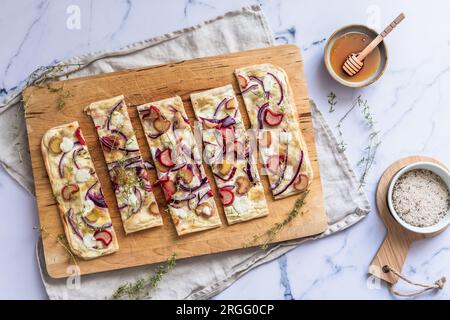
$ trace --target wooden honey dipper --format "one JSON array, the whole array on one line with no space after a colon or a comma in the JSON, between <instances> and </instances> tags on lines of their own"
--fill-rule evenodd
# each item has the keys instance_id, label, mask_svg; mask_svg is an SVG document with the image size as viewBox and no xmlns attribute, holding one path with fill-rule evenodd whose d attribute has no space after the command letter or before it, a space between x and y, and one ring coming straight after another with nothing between
<instances>
[{"instance_id":1,"label":"wooden honey dipper","mask_svg":"<svg viewBox=\"0 0 450 320\"><path fill-rule=\"evenodd\" d=\"M342 67L345 72L350 76L353 76L361 70L364 64L363 62L367 55L375 49L378 45L405 17L404 13L401 13L373 40L359 53L352 53L347 59L344 63Z\"/></svg>"}]
</instances>

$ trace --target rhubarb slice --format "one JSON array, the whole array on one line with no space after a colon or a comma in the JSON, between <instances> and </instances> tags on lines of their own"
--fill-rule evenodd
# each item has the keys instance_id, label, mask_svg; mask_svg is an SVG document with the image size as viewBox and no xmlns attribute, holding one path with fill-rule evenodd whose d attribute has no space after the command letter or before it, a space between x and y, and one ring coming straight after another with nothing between
<instances>
[{"instance_id":1,"label":"rhubarb slice","mask_svg":"<svg viewBox=\"0 0 450 320\"><path fill-rule=\"evenodd\" d=\"M106 247L110 244L112 240L112 236L110 232L107 230L99 230L94 234L94 238L98 241L101 241Z\"/></svg>"},{"instance_id":2,"label":"rhubarb slice","mask_svg":"<svg viewBox=\"0 0 450 320\"><path fill-rule=\"evenodd\" d=\"M270 110L271 109L266 109L264 113L264 122L268 125L272 127L278 126L282 121L284 116L282 113L275 113Z\"/></svg>"},{"instance_id":3,"label":"rhubarb slice","mask_svg":"<svg viewBox=\"0 0 450 320\"><path fill-rule=\"evenodd\" d=\"M167 148L165 149L159 153L158 157L158 161L164 166L170 168L174 166L175 166L175 164L172 160L171 155L171 149L169 148Z\"/></svg>"},{"instance_id":4,"label":"rhubarb slice","mask_svg":"<svg viewBox=\"0 0 450 320\"><path fill-rule=\"evenodd\" d=\"M233 202L235 197L233 192L228 188L221 188L219 190L222 201L223 206L228 207L226 206L230 206Z\"/></svg>"}]
</instances>

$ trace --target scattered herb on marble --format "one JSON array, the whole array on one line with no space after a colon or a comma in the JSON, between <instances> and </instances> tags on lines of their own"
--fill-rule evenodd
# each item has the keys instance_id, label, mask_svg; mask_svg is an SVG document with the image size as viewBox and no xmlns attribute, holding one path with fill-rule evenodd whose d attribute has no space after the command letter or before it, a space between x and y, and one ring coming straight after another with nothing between
<instances>
[{"instance_id":1,"label":"scattered herb on marble","mask_svg":"<svg viewBox=\"0 0 450 320\"><path fill-rule=\"evenodd\" d=\"M175 267L176 263L176 253L173 253L168 259L165 264L159 265L155 272L147 278L141 278L137 279L134 283L127 283L121 286L116 290L112 296L112 299L118 299L122 298L126 296L130 299L137 299L142 298L148 296L150 290L156 288L158 284L162 279L169 271Z\"/></svg>"},{"instance_id":2,"label":"scattered herb on marble","mask_svg":"<svg viewBox=\"0 0 450 320\"><path fill-rule=\"evenodd\" d=\"M358 99L359 101L360 95L358 98L347 111L344 115L339 121L336 127L337 127L338 131L338 150L339 152L343 152L346 150L347 144L344 140L343 137L343 131L342 127L344 122L350 113L354 110L357 105Z\"/></svg>"},{"instance_id":3,"label":"scattered herb on marble","mask_svg":"<svg viewBox=\"0 0 450 320\"><path fill-rule=\"evenodd\" d=\"M282 221L275 223L272 227L262 234L256 235L253 236L252 240L248 243L244 245L245 248L250 246L263 239L264 239L260 249L266 250L271 242L272 242L285 227L301 213L301 209L304 205L306 203L305 200L310 190L308 190L298 197L292 209Z\"/></svg>"},{"instance_id":4,"label":"scattered herb on marble","mask_svg":"<svg viewBox=\"0 0 450 320\"><path fill-rule=\"evenodd\" d=\"M368 146L364 149L364 153L363 157L359 160L357 165L362 169L362 172L359 181L360 185L359 186L360 188L365 186L368 173L373 165L378 148L381 143L380 138L379 140L380 134L379 136L380 131L375 126L376 123L372 114L367 100L362 100L360 95L358 96L357 101L358 106L362 111L366 124L369 128L370 131L369 136Z\"/></svg>"},{"instance_id":5,"label":"scattered herb on marble","mask_svg":"<svg viewBox=\"0 0 450 320\"><path fill-rule=\"evenodd\" d=\"M367 99L362 99L361 95L359 95L344 115L339 121L337 125L338 133L338 152L345 152L347 145L343 138L343 123L351 112L356 108L361 110L365 122L370 131L368 138L368 145L364 149L364 154L361 159L357 162L357 166L362 170L359 180L359 188L364 187L365 185L368 174L375 161L377 150L381 143L380 139L380 131L376 127L376 122L369 106Z\"/></svg>"},{"instance_id":6,"label":"scattered herb on marble","mask_svg":"<svg viewBox=\"0 0 450 320\"><path fill-rule=\"evenodd\" d=\"M66 239L65 235L61 234L55 236L48 231L45 227L41 226L42 227L34 227L35 230L39 231L42 237L49 237L55 240L67 253L69 257L71 262L75 265L79 265L77 263L77 259L70 249Z\"/></svg>"},{"instance_id":7,"label":"scattered herb on marble","mask_svg":"<svg viewBox=\"0 0 450 320\"><path fill-rule=\"evenodd\" d=\"M327 97L328 97L329 111L329 113L331 113L335 111L335 107L337 103L336 97L337 98L335 93L334 92L330 92Z\"/></svg>"},{"instance_id":8,"label":"scattered herb on marble","mask_svg":"<svg viewBox=\"0 0 450 320\"><path fill-rule=\"evenodd\" d=\"M61 89L50 88L49 82L54 81L59 79L61 73L65 73L66 79L74 72L82 68L83 64L68 64L60 63L55 66L40 67L31 74L26 83L24 90L29 86L34 85L41 88L45 87L50 90L54 90L59 93L58 108L63 109L65 105L65 100L72 96L67 90ZM20 119L22 119L21 114L22 110L25 117L28 107L28 101L22 93L22 103L17 107L16 116L16 122L14 126L15 132L15 138L18 138L22 132L21 127ZM19 141L15 145L18 155L20 163L23 163L23 147ZM66 71L69 67L77 67L72 70Z\"/></svg>"}]
</instances>

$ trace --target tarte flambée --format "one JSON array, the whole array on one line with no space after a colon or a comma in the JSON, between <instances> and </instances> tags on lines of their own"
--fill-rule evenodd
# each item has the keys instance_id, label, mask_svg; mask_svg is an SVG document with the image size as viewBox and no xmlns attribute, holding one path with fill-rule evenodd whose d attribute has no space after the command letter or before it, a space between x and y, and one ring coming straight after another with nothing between
<instances>
[{"instance_id":1,"label":"tarte flamb\u00e9e","mask_svg":"<svg viewBox=\"0 0 450 320\"><path fill-rule=\"evenodd\" d=\"M171 98L145 104L137 107L138 112L159 178L158 183L163 189L170 214L175 225L178 235L182 235L209 229L219 227L221 222L209 182L201 163L200 154L185 111L181 98L176 96Z\"/></svg>"},{"instance_id":2,"label":"tarte flamb\u00e9e","mask_svg":"<svg viewBox=\"0 0 450 320\"><path fill-rule=\"evenodd\" d=\"M279 199L306 191L312 182L313 173L308 154L307 147L301 132L297 118L297 113L292 91L288 78L284 70L271 64L260 64L237 69L235 72L252 127L258 131L260 155L268 176L272 193L275 199Z\"/></svg>"},{"instance_id":3,"label":"tarte flamb\u00e9e","mask_svg":"<svg viewBox=\"0 0 450 320\"><path fill-rule=\"evenodd\" d=\"M196 118L203 124L202 136L205 159L211 167L218 187L228 224L233 224L265 216L269 213L263 188L251 148L251 144L238 108L238 103L231 85L191 94L191 99Z\"/></svg>"},{"instance_id":4,"label":"tarte flamb\u00e9e","mask_svg":"<svg viewBox=\"0 0 450 320\"><path fill-rule=\"evenodd\" d=\"M112 224L107 205L103 196L102 189L94 168L86 143L77 121L49 129L44 135L41 142L41 150L53 193L57 201L60 214L68 244L71 251L77 256L86 260L110 254L116 252L119 248L116 235Z\"/></svg>"},{"instance_id":5,"label":"tarte flamb\u00e9e","mask_svg":"<svg viewBox=\"0 0 450 320\"><path fill-rule=\"evenodd\" d=\"M162 225L163 221L157 205L139 148L123 95L113 98L92 103L85 108L85 112L90 115L95 125L114 190L124 229L127 234L138 231Z\"/></svg>"}]
</instances>

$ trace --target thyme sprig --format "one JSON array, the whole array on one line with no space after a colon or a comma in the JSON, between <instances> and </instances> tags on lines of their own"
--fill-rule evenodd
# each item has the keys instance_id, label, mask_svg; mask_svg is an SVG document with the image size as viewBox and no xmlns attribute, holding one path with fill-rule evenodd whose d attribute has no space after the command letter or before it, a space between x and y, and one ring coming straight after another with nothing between
<instances>
[{"instance_id":1,"label":"thyme sprig","mask_svg":"<svg viewBox=\"0 0 450 320\"><path fill-rule=\"evenodd\" d=\"M58 94L58 110L63 110L66 104L66 100L71 97L73 97L73 96L70 91L64 89L64 83L59 87L58 88L50 86L49 84L46 86L49 91Z\"/></svg>"},{"instance_id":2,"label":"thyme sprig","mask_svg":"<svg viewBox=\"0 0 450 320\"><path fill-rule=\"evenodd\" d=\"M49 88L52 81L60 80L63 73L65 73L66 80L73 73L81 69L84 65L77 63L70 64L60 63L56 64L56 65L44 67L40 67L33 72L28 79L23 90L33 85L40 88L44 87ZM17 107L16 116L16 123L14 126L15 132L15 138L18 138L22 132L20 120L25 116L28 108L28 98L22 93L22 103ZM59 94L58 108L63 109L65 105L65 100L72 96L68 91L62 89ZM19 141L15 145L18 155L20 163L23 163L24 159L23 152L23 147ZM75 67L71 70L65 70L71 67ZM23 117L20 115L23 110Z\"/></svg>"},{"instance_id":3,"label":"thyme sprig","mask_svg":"<svg viewBox=\"0 0 450 320\"><path fill-rule=\"evenodd\" d=\"M143 189L145 188L145 183L142 178L138 177L136 170L127 168L125 164L127 159L117 161L117 169L111 169L116 171L117 184L121 187L120 192L117 196L119 201L128 205L127 210L128 217L132 215L131 200L134 195L134 187L138 186Z\"/></svg>"},{"instance_id":4,"label":"thyme sprig","mask_svg":"<svg viewBox=\"0 0 450 320\"><path fill-rule=\"evenodd\" d=\"M369 105L367 99L362 99L360 94L349 109L339 121L337 126L338 132L338 152L345 152L347 145L343 138L343 131L342 127L345 120L352 111L356 108L361 110L365 123L370 131L368 139L368 146L364 148L364 154L361 159L357 162L357 166L362 170L359 180L359 188L364 187L365 185L368 174L375 161L377 150L381 143L380 139L380 131L376 127L376 122Z\"/></svg>"},{"instance_id":5,"label":"thyme sprig","mask_svg":"<svg viewBox=\"0 0 450 320\"><path fill-rule=\"evenodd\" d=\"M269 229L265 232L261 234L254 235L251 241L244 245L245 248L253 245L259 242L264 239L261 245L261 249L265 250L268 248L269 244L273 242L281 231L288 225L302 212L301 209L305 204L306 202L305 200L310 190L308 190L298 197L292 209L282 221L276 223Z\"/></svg>"},{"instance_id":6,"label":"thyme sprig","mask_svg":"<svg viewBox=\"0 0 450 320\"><path fill-rule=\"evenodd\" d=\"M338 151L342 153L343 152L345 151L347 147L347 143L344 141L343 136L343 131L342 127L344 122L350 113L355 109L358 104L358 101L360 101L360 96L358 96L357 100L354 101L352 105L349 109L339 121L336 127L337 127L338 131L338 139L339 137L338 144Z\"/></svg>"},{"instance_id":7,"label":"thyme sprig","mask_svg":"<svg viewBox=\"0 0 450 320\"><path fill-rule=\"evenodd\" d=\"M116 300L122 298L126 296L130 299L137 299L146 297L149 295L149 291L157 287L159 283L168 272L175 267L176 263L176 253L172 253L172 254L167 260L165 264L159 265L155 271L151 276L137 279L134 283L127 283L119 287L114 293L111 298Z\"/></svg>"},{"instance_id":8,"label":"thyme sprig","mask_svg":"<svg viewBox=\"0 0 450 320\"><path fill-rule=\"evenodd\" d=\"M376 122L370 110L367 100L363 100L358 97L358 104L362 111L366 124L370 130L369 139L369 143L365 150L363 157L358 161L357 166L362 168L362 173L360 177L359 183L359 188L365 186L368 173L373 165L378 147L381 143L379 136L380 131L376 127Z\"/></svg>"},{"instance_id":9,"label":"thyme sprig","mask_svg":"<svg viewBox=\"0 0 450 320\"><path fill-rule=\"evenodd\" d=\"M329 112L330 113L334 112L335 111L335 107L337 103L337 97L335 93L334 92L330 92L327 97L328 98Z\"/></svg>"},{"instance_id":10,"label":"thyme sprig","mask_svg":"<svg viewBox=\"0 0 450 320\"><path fill-rule=\"evenodd\" d=\"M55 240L67 253L71 262L75 265L78 265L77 260L77 259L70 249L69 245L66 238L64 234L60 234L56 236L50 233L45 227L41 226L39 227L33 227L33 229L37 230L41 235L44 239L44 237L49 237Z\"/></svg>"}]
</instances>

